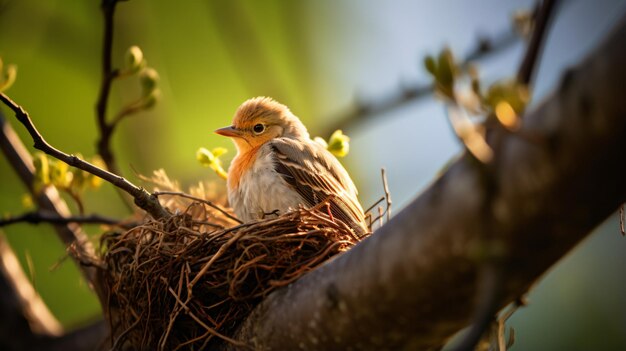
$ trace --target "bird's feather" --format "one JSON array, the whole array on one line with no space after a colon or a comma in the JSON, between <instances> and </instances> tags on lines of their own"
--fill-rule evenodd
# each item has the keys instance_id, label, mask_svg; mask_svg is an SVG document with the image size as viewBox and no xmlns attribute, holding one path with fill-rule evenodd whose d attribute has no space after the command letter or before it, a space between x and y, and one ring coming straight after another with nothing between
<instances>
[{"instance_id":1,"label":"bird's feather","mask_svg":"<svg viewBox=\"0 0 626 351\"><path fill-rule=\"evenodd\" d=\"M307 206L312 206L329 199L331 214L349 225L359 234L364 234L367 230L362 207L358 201L356 188L345 170L336 158L322 146L312 141L303 142L287 138L278 138L269 142L274 155L275 169L289 185L293 187L300 195Z\"/></svg>"}]
</instances>

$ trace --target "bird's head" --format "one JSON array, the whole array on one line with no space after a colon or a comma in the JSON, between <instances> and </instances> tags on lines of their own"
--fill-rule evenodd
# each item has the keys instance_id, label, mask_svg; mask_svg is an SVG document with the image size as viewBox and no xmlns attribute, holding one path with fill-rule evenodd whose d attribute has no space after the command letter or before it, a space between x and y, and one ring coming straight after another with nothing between
<instances>
[{"instance_id":1,"label":"bird's head","mask_svg":"<svg viewBox=\"0 0 626 351\"><path fill-rule=\"evenodd\" d=\"M295 115L293 115L286 105L281 104L270 98L264 97L256 97L246 101L237 109L231 126L218 129L214 132L218 134L232 138L239 152L243 153L248 150L259 146L275 138L283 137L297 139L303 138L308 139L309 135L306 128Z\"/></svg>"}]
</instances>

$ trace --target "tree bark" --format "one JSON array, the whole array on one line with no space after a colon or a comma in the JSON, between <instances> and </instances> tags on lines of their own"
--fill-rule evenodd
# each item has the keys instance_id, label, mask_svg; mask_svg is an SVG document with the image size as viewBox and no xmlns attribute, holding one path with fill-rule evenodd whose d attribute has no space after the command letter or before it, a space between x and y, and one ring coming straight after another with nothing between
<instances>
[{"instance_id":1,"label":"tree bark","mask_svg":"<svg viewBox=\"0 0 626 351\"><path fill-rule=\"evenodd\" d=\"M18 350L57 350L80 351L95 350L103 343L107 335L107 328L103 321L99 321L65 334L61 326L35 291L21 268L19 263L4 236L0 235L0 349L5 351Z\"/></svg>"},{"instance_id":2,"label":"tree bark","mask_svg":"<svg viewBox=\"0 0 626 351\"><path fill-rule=\"evenodd\" d=\"M36 192L33 187L35 169L33 165L32 157L11 126L0 112L0 148L11 165L18 175L20 179L32 195L36 201L39 209L44 210L62 217L69 217L71 213L66 203L60 196L56 188L49 186L40 193ZM87 234L82 230L81 226L75 223L67 223L65 224L57 224L53 226L58 236L66 246L75 245L76 250L79 255L85 257L91 257L95 256L92 244L88 241ZM81 271L89 284L92 284L96 275L95 268L82 265L77 262Z\"/></svg>"},{"instance_id":3,"label":"tree bark","mask_svg":"<svg viewBox=\"0 0 626 351\"><path fill-rule=\"evenodd\" d=\"M25 277L12 251L2 236L0 239L0 350L68 350L72 351L95 350L103 344L108 334L108 328L102 319L64 334L60 325L50 313L45 304L35 292L31 284ZM35 194L33 188L34 169L31 157L17 135L0 112L0 147L10 163L30 192L36 197L39 208L62 217L69 217L70 211L55 188L50 187L40 194ZM61 240L67 245L76 244L77 254L92 257L93 249L80 225L72 222L53 226ZM82 265L77 261L87 282L91 284L95 278L95 268ZM98 286L93 286L101 299L103 295Z\"/></svg>"},{"instance_id":4,"label":"tree bark","mask_svg":"<svg viewBox=\"0 0 626 351\"><path fill-rule=\"evenodd\" d=\"M499 250L504 277L501 282L498 306L502 307L525 293L536 280L626 200L625 164L626 144L626 45L626 20L622 19L616 31L579 66L566 72L558 89L545 103L524 118L523 134L537 137L541 142L532 143L514 134L503 135L499 149L494 150L499 161L495 166L492 207L488 217L483 212L487 189L479 168L469 156L462 156L426 191L368 239L287 287L274 292L259 305L239 329L235 338L251 342L259 350L316 349L426 349L442 345L450 336L470 323L480 287L477 277L485 256ZM496 227L496 242L484 243L481 230Z\"/></svg>"}]
</instances>

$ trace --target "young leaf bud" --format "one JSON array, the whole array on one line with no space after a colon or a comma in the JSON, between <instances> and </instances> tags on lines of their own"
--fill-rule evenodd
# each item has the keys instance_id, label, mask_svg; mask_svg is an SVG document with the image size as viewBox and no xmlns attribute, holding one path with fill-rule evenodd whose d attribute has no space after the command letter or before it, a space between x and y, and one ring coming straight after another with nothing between
<instances>
[{"instance_id":1,"label":"young leaf bud","mask_svg":"<svg viewBox=\"0 0 626 351\"><path fill-rule=\"evenodd\" d=\"M437 77L440 84L447 89L451 90L454 80L456 74L457 68L455 64L453 55L450 49L446 47L440 54L438 60L438 73Z\"/></svg>"},{"instance_id":2,"label":"young leaf bud","mask_svg":"<svg viewBox=\"0 0 626 351\"><path fill-rule=\"evenodd\" d=\"M17 71L17 66L12 64L9 64L6 69L6 72L2 73L1 66L0 69L0 74L4 75L0 78L0 92L4 92L12 86L16 79Z\"/></svg>"},{"instance_id":3,"label":"young leaf bud","mask_svg":"<svg viewBox=\"0 0 626 351\"><path fill-rule=\"evenodd\" d=\"M159 75L157 71L152 68L147 67L140 74L140 79L142 90L142 96L145 97L149 96L152 92L156 90L159 80Z\"/></svg>"},{"instance_id":4,"label":"young leaf bud","mask_svg":"<svg viewBox=\"0 0 626 351\"><path fill-rule=\"evenodd\" d=\"M436 77L437 75L437 66L434 58L430 55L429 55L424 58L424 65L427 71L431 74Z\"/></svg>"},{"instance_id":5,"label":"young leaf bud","mask_svg":"<svg viewBox=\"0 0 626 351\"><path fill-rule=\"evenodd\" d=\"M35 205L32 197L30 194L26 193L27 194L23 194L21 199L22 207L25 209L30 210L35 208Z\"/></svg>"},{"instance_id":6,"label":"young leaf bud","mask_svg":"<svg viewBox=\"0 0 626 351\"><path fill-rule=\"evenodd\" d=\"M50 185L50 168L49 161L47 157L44 153L39 152L33 155L33 164L35 168L35 173L34 182L33 186L35 190L35 192L39 192L45 188L46 186Z\"/></svg>"},{"instance_id":7,"label":"young leaf bud","mask_svg":"<svg viewBox=\"0 0 626 351\"><path fill-rule=\"evenodd\" d=\"M327 149L333 154L338 157L345 157L349 152L349 142L350 138L343 134L341 130L336 130L331 136L329 140Z\"/></svg>"},{"instance_id":8,"label":"young leaf bud","mask_svg":"<svg viewBox=\"0 0 626 351\"><path fill-rule=\"evenodd\" d=\"M214 170L221 178L226 179L227 175L226 171L222 168L222 162L218 157L222 155L228 151L224 148L220 147L215 148L211 151L210 151L203 147L202 147L197 150L196 154L196 158L202 166L208 167Z\"/></svg>"},{"instance_id":9,"label":"young leaf bud","mask_svg":"<svg viewBox=\"0 0 626 351\"><path fill-rule=\"evenodd\" d=\"M73 173L69 171L69 167L66 163L59 161L50 162L50 180L52 184L56 187L61 189L65 189L69 188L73 178Z\"/></svg>"},{"instance_id":10,"label":"young leaf bud","mask_svg":"<svg viewBox=\"0 0 626 351\"><path fill-rule=\"evenodd\" d=\"M131 46L126 53L126 69L128 73L133 74L139 72L145 65L145 61L142 50L137 46Z\"/></svg>"}]
</instances>

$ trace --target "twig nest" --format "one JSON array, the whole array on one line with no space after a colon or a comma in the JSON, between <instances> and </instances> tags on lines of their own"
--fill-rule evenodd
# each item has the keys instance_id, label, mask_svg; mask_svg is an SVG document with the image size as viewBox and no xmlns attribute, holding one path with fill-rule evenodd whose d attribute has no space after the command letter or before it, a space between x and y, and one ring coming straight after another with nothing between
<instances>
[{"instance_id":1,"label":"twig nest","mask_svg":"<svg viewBox=\"0 0 626 351\"><path fill-rule=\"evenodd\" d=\"M162 221L150 221L122 233L107 233L102 238L102 259L104 264L100 276L108 298L107 315L111 325L113 349L159 349L166 350L211 348L223 342L237 342L229 338L238 325L265 296L277 288L288 284L333 256L348 249L360 240L345 224L328 216L322 209L301 209L278 217L240 225L224 229L227 218L203 204L194 202L182 212Z\"/></svg>"}]
</instances>

